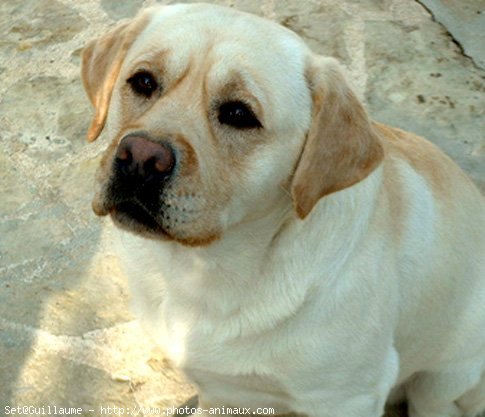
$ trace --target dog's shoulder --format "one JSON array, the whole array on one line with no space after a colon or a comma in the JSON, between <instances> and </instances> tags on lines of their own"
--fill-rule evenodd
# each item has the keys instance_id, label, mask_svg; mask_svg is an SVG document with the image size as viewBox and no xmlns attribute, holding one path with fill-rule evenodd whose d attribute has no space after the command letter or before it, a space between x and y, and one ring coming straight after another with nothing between
<instances>
[{"instance_id":1,"label":"dog's shoulder","mask_svg":"<svg viewBox=\"0 0 485 417\"><path fill-rule=\"evenodd\" d=\"M386 159L384 166L387 175L395 175L390 171L395 171L398 165L405 165L423 178L435 197L441 200L455 198L459 194L465 192L476 193L476 188L471 181L451 158L450 158L432 142L415 134L379 123L373 123L374 128L378 133L385 149Z\"/></svg>"}]
</instances>

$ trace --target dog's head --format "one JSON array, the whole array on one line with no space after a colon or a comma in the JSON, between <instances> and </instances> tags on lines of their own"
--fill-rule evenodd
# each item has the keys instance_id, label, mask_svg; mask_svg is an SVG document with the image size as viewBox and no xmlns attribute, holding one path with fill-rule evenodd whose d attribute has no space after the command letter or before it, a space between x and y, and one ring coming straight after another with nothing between
<instances>
[{"instance_id":1,"label":"dog's head","mask_svg":"<svg viewBox=\"0 0 485 417\"><path fill-rule=\"evenodd\" d=\"M117 225L146 236L173 240L190 245L203 245L219 238L224 231L238 223L265 216L283 201L294 206L298 217L304 219L323 196L350 186L363 179L378 165L383 156L382 148L361 105L344 80L336 60L313 55L294 33L272 22L224 7L197 4L158 7L144 11L132 21L120 25L103 37L90 43L84 51L82 74L86 91L95 109L95 115L88 133L88 141L95 141L105 126L111 143L105 154L98 172L99 188L93 202L94 211L99 215L110 214Z\"/></svg>"}]
</instances>

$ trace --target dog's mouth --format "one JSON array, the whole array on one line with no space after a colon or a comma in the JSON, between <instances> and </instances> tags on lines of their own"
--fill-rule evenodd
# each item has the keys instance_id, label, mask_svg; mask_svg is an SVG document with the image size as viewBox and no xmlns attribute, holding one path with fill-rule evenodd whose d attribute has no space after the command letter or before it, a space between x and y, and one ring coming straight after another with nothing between
<instances>
[{"instance_id":1,"label":"dog's mouth","mask_svg":"<svg viewBox=\"0 0 485 417\"><path fill-rule=\"evenodd\" d=\"M211 225L209 221L202 222L205 218L201 208L197 206L198 200L195 192L178 195L172 190L166 191L150 188L139 184L135 185L119 181L114 177L109 182L102 184L95 194L92 203L92 208L95 214L101 217L110 216L115 226L121 229L146 238L162 241L173 241L190 246L201 246L206 245L218 239L221 233L220 229L210 228L205 229L201 226Z\"/></svg>"},{"instance_id":2,"label":"dog's mouth","mask_svg":"<svg viewBox=\"0 0 485 417\"><path fill-rule=\"evenodd\" d=\"M144 236L164 239L168 237L168 235L162 225L157 221L156 216L151 213L143 205L136 201L123 201L125 202L118 203L108 210L114 224L121 228Z\"/></svg>"},{"instance_id":3,"label":"dog's mouth","mask_svg":"<svg viewBox=\"0 0 485 417\"><path fill-rule=\"evenodd\" d=\"M154 204L152 212L149 202L143 202L135 197L128 199L113 201L113 199L107 199L103 193L98 193L93 200L92 207L95 214L99 216L110 216L115 226L121 229L142 237L160 241L171 241L192 247L205 246L210 244L220 238L221 234L220 229L211 230L205 231L199 235L190 233L193 229L186 226L194 223L190 218L190 211L184 208L178 209L178 213L175 213L176 209L168 204L162 203L157 207Z\"/></svg>"},{"instance_id":4,"label":"dog's mouth","mask_svg":"<svg viewBox=\"0 0 485 417\"><path fill-rule=\"evenodd\" d=\"M165 229L170 226L163 221L163 209L160 196L161 192L157 187L157 184L139 182L133 181L120 181L117 176L112 176L108 182L102 185L95 195L92 202L92 208L95 214L99 216L105 216L109 215L116 226L124 230L147 237L167 239L168 234Z\"/></svg>"},{"instance_id":5,"label":"dog's mouth","mask_svg":"<svg viewBox=\"0 0 485 417\"><path fill-rule=\"evenodd\" d=\"M156 230L161 228L153 216L141 205L133 201L128 201L117 204L110 212L111 216L126 223L127 222L133 223L134 222L147 228L151 230Z\"/></svg>"}]
</instances>

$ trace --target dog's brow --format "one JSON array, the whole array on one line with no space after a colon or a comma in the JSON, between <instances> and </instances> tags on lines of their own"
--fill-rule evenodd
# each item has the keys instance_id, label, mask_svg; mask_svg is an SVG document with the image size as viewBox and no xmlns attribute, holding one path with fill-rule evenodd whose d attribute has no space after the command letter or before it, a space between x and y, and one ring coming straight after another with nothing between
<instances>
[{"instance_id":1,"label":"dog's brow","mask_svg":"<svg viewBox=\"0 0 485 417\"><path fill-rule=\"evenodd\" d=\"M165 66L169 57L171 53L170 49L163 49L161 50L151 50L144 53L133 58L131 63L128 63L131 67L140 65L161 66Z\"/></svg>"},{"instance_id":2,"label":"dog's brow","mask_svg":"<svg viewBox=\"0 0 485 417\"><path fill-rule=\"evenodd\" d=\"M232 71L226 78L218 92L218 96L223 100L234 100L236 99L244 101L251 105L254 111L261 117L263 116L263 107L261 103L261 94L254 81L246 74L242 72L238 72Z\"/></svg>"}]
</instances>

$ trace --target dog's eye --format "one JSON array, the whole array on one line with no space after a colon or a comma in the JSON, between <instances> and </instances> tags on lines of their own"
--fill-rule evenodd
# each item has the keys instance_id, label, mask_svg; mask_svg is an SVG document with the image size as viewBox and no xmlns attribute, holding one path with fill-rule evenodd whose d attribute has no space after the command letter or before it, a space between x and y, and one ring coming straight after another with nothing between
<instances>
[{"instance_id":1,"label":"dog's eye","mask_svg":"<svg viewBox=\"0 0 485 417\"><path fill-rule=\"evenodd\" d=\"M135 93L149 98L158 87L158 84L154 78L153 75L148 72L144 71L140 71L135 74L126 81L130 84L132 89Z\"/></svg>"},{"instance_id":2,"label":"dog's eye","mask_svg":"<svg viewBox=\"0 0 485 417\"><path fill-rule=\"evenodd\" d=\"M239 101L233 101L222 104L219 108L219 112L218 117L219 123L224 125L228 125L238 129L246 129L259 128L263 127L250 108L243 103Z\"/></svg>"}]
</instances>

